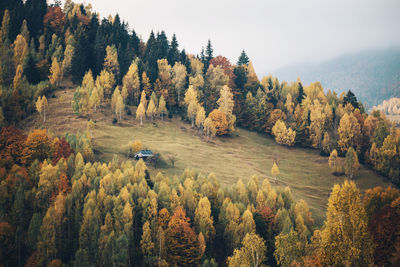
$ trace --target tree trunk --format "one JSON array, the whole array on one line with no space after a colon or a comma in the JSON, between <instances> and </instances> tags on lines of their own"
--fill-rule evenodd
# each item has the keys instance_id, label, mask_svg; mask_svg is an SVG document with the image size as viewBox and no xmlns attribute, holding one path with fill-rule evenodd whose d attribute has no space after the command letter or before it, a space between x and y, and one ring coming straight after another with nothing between
<instances>
[{"instance_id":1,"label":"tree trunk","mask_svg":"<svg viewBox=\"0 0 400 267\"><path fill-rule=\"evenodd\" d=\"M140 118L141 124L142 126L142 115Z\"/></svg>"},{"instance_id":2,"label":"tree trunk","mask_svg":"<svg viewBox=\"0 0 400 267\"><path fill-rule=\"evenodd\" d=\"M46 109L45 105L43 105L44 117L44 121L43 121L45 124L46 116L45 109Z\"/></svg>"}]
</instances>

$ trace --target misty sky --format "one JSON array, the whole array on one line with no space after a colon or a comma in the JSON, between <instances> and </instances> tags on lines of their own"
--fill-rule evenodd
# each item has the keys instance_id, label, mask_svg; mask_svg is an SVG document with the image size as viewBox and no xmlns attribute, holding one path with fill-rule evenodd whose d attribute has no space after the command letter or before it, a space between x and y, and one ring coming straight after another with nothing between
<instances>
[{"instance_id":1,"label":"misty sky","mask_svg":"<svg viewBox=\"0 0 400 267\"><path fill-rule=\"evenodd\" d=\"M117 13L146 41L152 29L156 32L164 29L170 40L173 33L176 33L181 49L185 48L187 52L197 54L210 38L214 47L214 55L222 54L235 64L242 49L246 51L252 61L259 76L270 73L280 67L301 62L318 62L345 54L370 49L400 46L400 0L336 0L332 1L312 0L205 0L198 1L183 0L86 0L85 3L91 3L95 11L99 12L101 17Z\"/></svg>"}]
</instances>

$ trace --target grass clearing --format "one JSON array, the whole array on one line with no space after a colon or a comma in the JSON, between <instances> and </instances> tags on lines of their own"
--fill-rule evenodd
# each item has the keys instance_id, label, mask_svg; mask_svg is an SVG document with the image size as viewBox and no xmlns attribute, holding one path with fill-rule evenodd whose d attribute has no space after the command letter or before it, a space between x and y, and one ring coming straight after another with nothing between
<instances>
[{"instance_id":1,"label":"grass clearing","mask_svg":"<svg viewBox=\"0 0 400 267\"><path fill-rule=\"evenodd\" d=\"M318 224L324 219L328 197L334 184L344 182L345 176L338 177L331 174L327 162L328 158L320 156L317 151L309 149L289 148L278 145L274 140L261 134L240 129L231 137L216 138L211 142L206 142L196 130L191 129L189 124L181 121L176 118L165 121L158 120L155 127L150 121L145 121L142 127L132 116L124 115L123 123L113 125L112 120L115 116L110 109L102 109L94 114L90 114L90 118L97 122L93 133L94 141L94 148L98 153L99 160L110 161L115 153L122 160L129 160L127 156L130 144L137 139L142 141L144 147L159 153L168 164L165 168L151 169L153 173L160 171L167 175L180 175L185 168L195 168L206 174L213 172L224 187L234 184L240 178L246 183L251 176L256 174L260 182L270 175L270 169L276 159L281 173L277 180L270 179L271 184L275 186L289 186L296 200L304 199L310 207ZM68 131L73 132L86 130L86 124L89 116L78 117L73 115L71 105L73 89L57 90L54 98L49 98L49 111L46 123L42 124L38 113L34 114L21 123L20 127L27 131L34 128L46 127L56 135L61 135ZM392 185L382 177L370 170L363 167L355 181L362 191L378 185L385 187ZM168 160L168 155L174 155L176 159L174 168ZM60 103L59 99L62 94L64 100Z\"/></svg>"}]
</instances>

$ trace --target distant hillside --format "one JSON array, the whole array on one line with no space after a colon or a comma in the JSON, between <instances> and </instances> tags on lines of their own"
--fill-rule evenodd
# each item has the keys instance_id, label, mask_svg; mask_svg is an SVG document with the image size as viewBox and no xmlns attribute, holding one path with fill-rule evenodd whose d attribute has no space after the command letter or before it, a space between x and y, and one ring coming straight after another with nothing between
<instances>
[{"instance_id":1,"label":"distant hillside","mask_svg":"<svg viewBox=\"0 0 400 267\"><path fill-rule=\"evenodd\" d=\"M354 54L345 55L332 60L317 64L299 64L279 69L272 74L276 76L281 80L293 81L299 76L305 85L315 81L320 81L326 90L330 89L339 92L352 90L361 101L367 104L368 108L378 104L385 100L394 97L400 97L400 48L395 49L379 50L368 51Z\"/></svg>"}]
</instances>

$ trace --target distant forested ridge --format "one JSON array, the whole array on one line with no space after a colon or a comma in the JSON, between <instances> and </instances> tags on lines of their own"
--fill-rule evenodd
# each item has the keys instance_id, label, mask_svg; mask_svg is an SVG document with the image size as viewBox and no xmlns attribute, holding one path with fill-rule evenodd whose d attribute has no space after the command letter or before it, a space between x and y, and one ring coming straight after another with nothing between
<instances>
[{"instance_id":1,"label":"distant forested ridge","mask_svg":"<svg viewBox=\"0 0 400 267\"><path fill-rule=\"evenodd\" d=\"M317 80L321 82L325 89L333 90L339 93L345 91L351 90L358 96L361 101L367 104L369 108L393 97L400 97L400 48L391 48L382 50L371 50L363 52L345 55L340 57L317 64L301 64L285 67L272 72L281 79L291 81L301 76L303 83L309 83Z\"/></svg>"}]
</instances>

